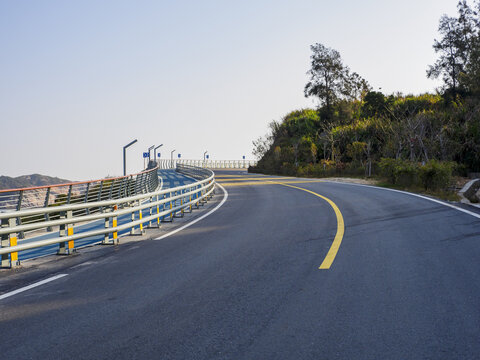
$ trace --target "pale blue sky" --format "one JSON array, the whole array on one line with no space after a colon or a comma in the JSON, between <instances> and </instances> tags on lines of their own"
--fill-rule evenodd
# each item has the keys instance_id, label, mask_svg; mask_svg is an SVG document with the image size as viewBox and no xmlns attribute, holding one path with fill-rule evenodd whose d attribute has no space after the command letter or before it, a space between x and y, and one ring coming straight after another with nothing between
<instances>
[{"instance_id":1,"label":"pale blue sky","mask_svg":"<svg viewBox=\"0 0 480 360\"><path fill-rule=\"evenodd\" d=\"M0 0L0 129L2 141L0 148L0 175L14 176L37 173L79 180L122 174L122 147L135 137L140 141L129 149L128 172L140 170L143 164L141 155L150 145L163 143L162 158L175 149L185 158L200 158L207 149L213 159L239 159L244 155L251 159L252 141L265 133L270 120L278 120L289 111L314 105L311 99L303 98L303 88L307 80L311 44L319 42L340 52L346 65L369 81L375 89L381 87L384 92L420 93L433 90L439 84L425 78L425 69L436 59L432 47L442 13L455 14L457 0L413 0L261 1L38 1Z\"/></svg>"}]
</instances>

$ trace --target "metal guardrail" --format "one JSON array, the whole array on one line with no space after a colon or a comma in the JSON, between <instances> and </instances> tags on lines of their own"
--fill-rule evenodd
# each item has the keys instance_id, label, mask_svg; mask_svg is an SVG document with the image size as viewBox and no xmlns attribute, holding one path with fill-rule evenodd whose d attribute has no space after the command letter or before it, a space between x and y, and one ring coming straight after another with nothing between
<instances>
[{"instance_id":1,"label":"metal guardrail","mask_svg":"<svg viewBox=\"0 0 480 360\"><path fill-rule=\"evenodd\" d=\"M119 177L52 185L15 189L4 189L0 190L0 212L13 211L18 211L26 209L96 201L118 198L150 192L156 189L159 185L157 173L158 167L135 174Z\"/></svg>"},{"instance_id":2,"label":"metal guardrail","mask_svg":"<svg viewBox=\"0 0 480 360\"><path fill-rule=\"evenodd\" d=\"M157 160L158 165L162 169L171 169L176 168L177 164L193 166L211 169L246 169L250 166L255 166L258 162L254 160L199 160L177 159L173 160Z\"/></svg>"},{"instance_id":3,"label":"metal guardrail","mask_svg":"<svg viewBox=\"0 0 480 360\"><path fill-rule=\"evenodd\" d=\"M84 195L83 201L73 201L73 195L69 202L57 203L53 206L32 207L15 211L9 211L0 213L1 226L0 230L1 242L0 254L2 267L10 267L19 265L18 252L54 244L59 244L58 254L71 254L75 249L75 240L104 234L103 244L118 244L118 232L130 228L130 234L134 235L136 226L143 233L145 223L152 227L152 222L156 222L158 227L162 221L172 221L175 216L183 216L186 211L191 212L194 206L198 207L214 194L215 180L213 171L189 166L179 166L177 171L199 180L194 183L164 190L158 190L157 168L134 175L136 180L133 187L123 186L114 187L113 179L100 180L105 186L105 182L111 181L108 187L110 196L102 198L103 190L97 190L96 194L97 198L93 202L89 197ZM75 225L103 219L104 227L97 230L86 231L75 234ZM117 224L118 217L127 214L131 214L131 221L121 225ZM55 236L40 240L29 238L25 234L31 234L36 236L50 233ZM155 180L151 179L147 181L145 177L149 178L155 176L157 185L154 189ZM18 237L22 238L20 234L24 234L23 240L18 243ZM148 210L148 215L144 217L144 210ZM77 185L81 183L74 183L67 186ZM56 234L53 229L59 229ZM129 178L129 176L115 179ZM122 189L116 193L115 189Z\"/></svg>"},{"instance_id":4,"label":"metal guardrail","mask_svg":"<svg viewBox=\"0 0 480 360\"><path fill-rule=\"evenodd\" d=\"M157 173L158 167L135 174L119 177L70 183L15 189L10 189L0 190L0 214L6 212L14 212L19 215L23 210L39 208L56 207L63 205L76 204L82 204L114 199L119 199L140 194L144 194L156 190L159 185ZM18 225L30 224L44 221L55 220L59 218L59 211L52 212L45 212L44 217L37 215L29 215L17 216L16 221ZM102 211L102 207L86 207L75 211L75 216L93 214ZM22 239L29 235L25 231L19 232L19 238Z\"/></svg>"},{"instance_id":5,"label":"metal guardrail","mask_svg":"<svg viewBox=\"0 0 480 360\"><path fill-rule=\"evenodd\" d=\"M209 176L212 172L211 170L204 168L193 166L176 163L176 171L181 173L187 176L189 176L195 179L202 179Z\"/></svg>"}]
</instances>

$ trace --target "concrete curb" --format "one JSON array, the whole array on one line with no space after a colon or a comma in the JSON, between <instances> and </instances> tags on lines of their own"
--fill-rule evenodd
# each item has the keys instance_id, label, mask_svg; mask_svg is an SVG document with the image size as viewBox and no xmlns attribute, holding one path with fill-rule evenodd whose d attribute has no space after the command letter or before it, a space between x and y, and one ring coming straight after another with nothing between
<instances>
[{"instance_id":1,"label":"concrete curb","mask_svg":"<svg viewBox=\"0 0 480 360\"><path fill-rule=\"evenodd\" d=\"M478 191L476 190L472 193L474 194L469 194L474 189L471 189L475 186L476 188L480 183L480 179L476 178L478 179L473 179L471 180L466 184L464 186L458 193L459 197L461 198L460 203L467 204L475 207L480 208L480 205L476 203L472 203L468 197L469 196L473 195Z\"/></svg>"}]
</instances>

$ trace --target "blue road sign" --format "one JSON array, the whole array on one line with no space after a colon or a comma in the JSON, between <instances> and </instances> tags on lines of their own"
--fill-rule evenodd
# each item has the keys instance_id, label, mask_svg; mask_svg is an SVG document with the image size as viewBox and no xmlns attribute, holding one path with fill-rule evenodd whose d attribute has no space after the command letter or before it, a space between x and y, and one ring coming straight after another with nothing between
<instances>
[{"instance_id":1,"label":"blue road sign","mask_svg":"<svg viewBox=\"0 0 480 360\"><path fill-rule=\"evenodd\" d=\"M161 153L157 153L157 157L160 158L161 157Z\"/></svg>"},{"instance_id":2,"label":"blue road sign","mask_svg":"<svg viewBox=\"0 0 480 360\"><path fill-rule=\"evenodd\" d=\"M245 160L245 156L243 156L243 160Z\"/></svg>"},{"instance_id":3,"label":"blue road sign","mask_svg":"<svg viewBox=\"0 0 480 360\"><path fill-rule=\"evenodd\" d=\"M148 158L149 157L149 153L148 152L144 152L143 154L143 158Z\"/></svg>"},{"instance_id":4,"label":"blue road sign","mask_svg":"<svg viewBox=\"0 0 480 360\"><path fill-rule=\"evenodd\" d=\"M209 159L209 155L206 155L206 159Z\"/></svg>"},{"instance_id":5,"label":"blue road sign","mask_svg":"<svg viewBox=\"0 0 480 360\"><path fill-rule=\"evenodd\" d=\"M181 158L181 154L179 152L178 157L179 158Z\"/></svg>"}]
</instances>

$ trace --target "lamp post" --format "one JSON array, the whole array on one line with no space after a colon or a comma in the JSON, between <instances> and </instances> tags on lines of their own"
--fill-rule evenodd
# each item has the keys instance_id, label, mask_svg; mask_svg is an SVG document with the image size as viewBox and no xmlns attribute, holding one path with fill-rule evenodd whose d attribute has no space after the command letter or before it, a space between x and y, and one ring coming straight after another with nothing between
<instances>
[{"instance_id":1,"label":"lamp post","mask_svg":"<svg viewBox=\"0 0 480 360\"><path fill-rule=\"evenodd\" d=\"M123 147L123 174L125 177L126 173L126 149L130 146L137 142L137 139L135 139Z\"/></svg>"},{"instance_id":2,"label":"lamp post","mask_svg":"<svg viewBox=\"0 0 480 360\"><path fill-rule=\"evenodd\" d=\"M148 150L148 157L150 163L150 153L153 148L154 150L155 145L153 145L149 147Z\"/></svg>"},{"instance_id":3,"label":"lamp post","mask_svg":"<svg viewBox=\"0 0 480 360\"><path fill-rule=\"evenodd\" d=\"M177 150L172 150L171 153L171 166L173 169L173 153Z\"/></svg>"},{"instance_id":4,"label":"lamp post","mask_svg":"<svg viewBox=\"0 0 480 360\"><path fill-rule=\"evenodd\" d=\"M158 146L154 148L154 159L156 162L156 156L157 154L156 150L162 146L164 145L162 144L158 145Z\"/></svg>"},{"instance_id":5,"label":"lamp post","mask_svg":"<svg viewBox=\"0 0 480 360\"><path fill-rule=\"evenodd\" d=\"M208 152L209 151L205 151L203 155L203 166L206 167L206 155Z\"/></svg>"}]
</instances>

